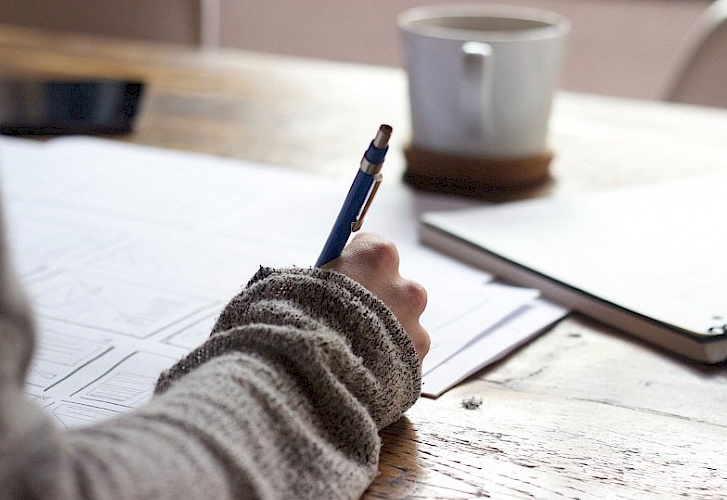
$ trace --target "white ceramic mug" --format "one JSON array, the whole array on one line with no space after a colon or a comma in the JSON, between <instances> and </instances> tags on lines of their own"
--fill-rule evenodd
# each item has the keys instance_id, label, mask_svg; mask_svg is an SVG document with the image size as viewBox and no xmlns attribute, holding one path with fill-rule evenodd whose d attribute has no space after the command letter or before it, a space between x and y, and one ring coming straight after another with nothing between
<instances>
[{"instance_id":1,"label":"white ceramic mug","mask_svg":"<svg viewBox=\"0 0 727 500\"><path fill-rule=\"evenodd\" d=\"M413 8L400 15L397 20L403 46L405 66L408 74L412 123L412 146L453 155L487 158L522 158L543 153L547 148L548 125L553 95L557 87L565 38L569 30L569 23L563 16L547 11L509 6L456 4Z\"/></svg>"}]
</instances>

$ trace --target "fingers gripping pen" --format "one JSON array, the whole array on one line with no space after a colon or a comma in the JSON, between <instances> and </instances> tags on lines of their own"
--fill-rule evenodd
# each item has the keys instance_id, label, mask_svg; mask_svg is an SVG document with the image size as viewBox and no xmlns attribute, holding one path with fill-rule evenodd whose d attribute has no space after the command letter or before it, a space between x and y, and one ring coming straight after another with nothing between
<instances>
[{"instance_id":1,"label":"fingers gripping pen","mask_svg":"<svg viewBox=\"0 0 727 500\"><path fill-rule=\"evenodd\" d=\"M382 179L381 171L388 148L388 144L392 131L392 127L384 124L380 128L364 154L357 173L341 209L315 266L320 267L334 259L339 257L349 238L351 233L360 229L367 211Z\"/></svg>"}]
</instances>

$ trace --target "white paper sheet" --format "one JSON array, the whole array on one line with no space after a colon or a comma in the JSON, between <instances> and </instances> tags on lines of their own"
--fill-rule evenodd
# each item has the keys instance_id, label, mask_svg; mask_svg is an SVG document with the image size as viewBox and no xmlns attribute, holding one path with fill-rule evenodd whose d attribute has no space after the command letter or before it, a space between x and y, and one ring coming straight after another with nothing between
<instances>
[{"instance_id":1,"label":"white paper sheet","mask_svg":"<svg viewBox=\"0 0 727 500\"><path fill-rule=\"evenodd\" d=\"M111 141L77 137L56 139L43 143L4 137L0 139L0 176L11 248L17 268L39 319L39 345L27 383L27 392L68 428L133 409L149 398L159 371L169 366L206 338L221 308L261 266L310 266L316 259L350 184L303 174L286 169L246 163L223 158L142 147ZM432 335L433 347L426 365L426 385L443 390L562 316L553 314L527 326L529 331L488 344L490 328L533 300L538 292L490 283L492 277L417 244L417 220L422 211L462 208L473 203L437 195L415 194L394 182L384 183L366 219L364 230L380 232L396 243L402 257L402 274L421 282L429 292L429 305L421 321ZM476 338L479 352L466 366L449 361ZM354 176L357 158L348 167Z\"/></svg>"},{"instance_id":2,"label":"white paper sheet","mask_svg":"<svg viewBox=\"0 0 727 500\"><path fill-rule=\"evenodd\" d=\"M490 328L484 331L478 336L474 336L469 343L447 359L423 373L422 393L427 396L437 397L455 385L486 366L500 359L517 347L531 339L548 326L562 318L568 312L565 308L541 299L537 299L525 305Z\"/></svg>"}]
</instances>

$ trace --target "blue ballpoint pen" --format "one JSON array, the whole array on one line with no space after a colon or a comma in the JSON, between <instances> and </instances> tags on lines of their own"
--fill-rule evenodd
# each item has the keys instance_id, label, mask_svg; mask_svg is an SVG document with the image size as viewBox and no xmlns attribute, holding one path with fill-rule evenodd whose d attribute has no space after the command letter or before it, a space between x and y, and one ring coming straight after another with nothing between
<instances>
[{"instance_id":1,"label":"blue ballpoint pen","mask_svg":"<svg viewBox=\"0 0 727 500\"><path fill-rule=\"evenodd\" d=\"M360 229L365 215L382 179L381 171L388 148L388 142L392 132L392 127L384 123L379 129L375 137L371 142L361 161L358 171L332 229L315 266L320 267L334 259L339 257L349 238L351 233Z\"/></svg>"}]
</instances>

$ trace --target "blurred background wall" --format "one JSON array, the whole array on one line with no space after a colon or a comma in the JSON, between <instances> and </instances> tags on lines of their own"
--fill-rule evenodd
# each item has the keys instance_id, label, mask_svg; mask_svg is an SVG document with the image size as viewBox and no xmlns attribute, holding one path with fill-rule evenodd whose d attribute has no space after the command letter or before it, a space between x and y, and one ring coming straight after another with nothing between
<instances>
[{"instance_id":1,"label":"blurred background wall","mask_svg":"<svg viewBox=\"0 0 727 500\"><path fill-rule=\"evenodd\" d=\"M121 37L209 46L234 47L258 51L353 62L397 66L402 62L395 20L397 14L412 6L439 3L459 3L454 0L110 0L0 0L0 22ZM710 0L497 0L496 3L528 6L553 10L567 16L572 24L561 87L568 90L641 98L655 98L661 80L667 72L685 35Z\"/></svg>"}]
</instances>

